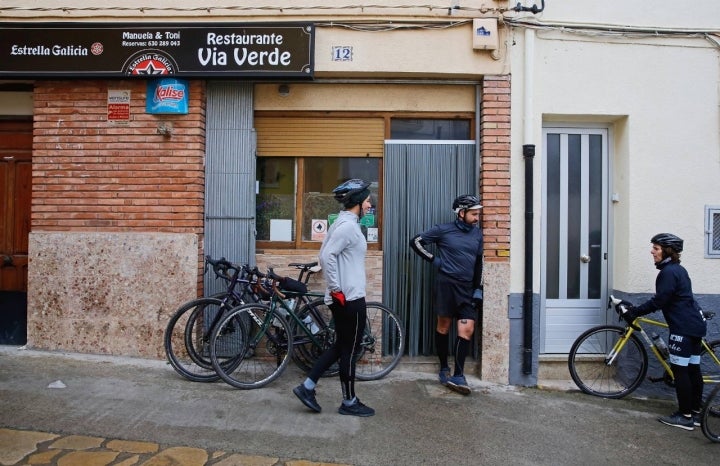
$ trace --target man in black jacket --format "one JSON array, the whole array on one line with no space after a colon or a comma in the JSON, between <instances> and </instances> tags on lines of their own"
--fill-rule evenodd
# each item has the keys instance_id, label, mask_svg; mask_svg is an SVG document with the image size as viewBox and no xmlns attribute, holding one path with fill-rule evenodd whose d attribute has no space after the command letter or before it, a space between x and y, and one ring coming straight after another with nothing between
<instances>
[{"instance_id":1,"label":"man in black jacket","mask_svg":"<svg viewBox=\"0 0 720 466\"><path fill-rule=\"evenodd\" d=\"M656 279L656 292L654 296L639 306L630 308L625 317L628 322L632 322L635 318L658 310L662 311L669 328L669 360L674 377L679 410L669 416L657 418L664 424L688 430L700 425L699 416L701 410L703 389L703 380L700 366L701 340L706 334L706 323L701 310L693 295L691 283L687 270L680 263L680 254L683 249L683 240L675 235L667 233L659 233L651 239L652 247L651 251L656 267L660 270Z\"/></svg>"},{"instance_id":2,"label":"man in black jacket","mask_svg":"<svg viewBox=\"0 0 720 466\"><path fill-rule=\"evenodd\" d=\"M483 297L481 284L482 275L483 237L478 226L481 206L478 198L473 195L460 195L452 204L457 218L452 222L437 225L411 239L410 246L418 255L438 269L434 290L433 306L437 315L437 322L435 338L440 365L439 379L440 383L455 391L464 395L470 394L471 390L464 375L464 363L469 350L477 316L477 308L481 306ZM457 319L458 335L454 344L455 364L453 376L450 376L450 369L448 364L449 342L449 332L453 319ZM424 247L429 244L435 244L439 253L433 254Z\"/></svg>"}]
</instances>

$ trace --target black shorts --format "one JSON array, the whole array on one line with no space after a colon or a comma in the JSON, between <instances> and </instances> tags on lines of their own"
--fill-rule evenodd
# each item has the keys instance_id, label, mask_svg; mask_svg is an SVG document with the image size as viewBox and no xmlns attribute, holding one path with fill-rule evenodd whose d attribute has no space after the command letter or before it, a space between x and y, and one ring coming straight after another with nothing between
<instances>
[{"instance_id":1,"label":"black shorts","mask_svg":"<svg viewBox=\"0 0 720 466\"><path fill-rule=\"evenodd\" d=\"M451 317L459 319L477 320L477 311L472 302L473 287L471 282L461 282L439 272L435 280L433 306L437 315L441 317Z\"/></svg>"},{"instance_id":2,"label":"black shorts","mask_svg":"<svg viewBox=\"0 0 720 466\"><path fill-rule=\"evenodd\" d=\"M689 364L700 364L700 356L702 349L701 337L692 337L670 333L668 343L669 351L669 363L681 366L686 366Z\"/></svg>"}]
</instances>

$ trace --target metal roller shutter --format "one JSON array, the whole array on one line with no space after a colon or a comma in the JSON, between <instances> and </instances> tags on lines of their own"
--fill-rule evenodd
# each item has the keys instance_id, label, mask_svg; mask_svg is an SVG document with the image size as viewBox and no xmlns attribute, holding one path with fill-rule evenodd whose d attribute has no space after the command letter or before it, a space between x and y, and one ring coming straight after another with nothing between
<instances>
[{"instance_id":1,"label":"metal roller shutter","mask_svg":"<svg viewBox=\"0 0 720 466\"><path fill-rule=\"evenodd\" d=\"M320 118L298 117L259 117L254 121L257 134L257 151L259 156L307 156L360 157L382 157L384 140L384 119L379 117L373 118Z\"/></svg>"}]
</instances>

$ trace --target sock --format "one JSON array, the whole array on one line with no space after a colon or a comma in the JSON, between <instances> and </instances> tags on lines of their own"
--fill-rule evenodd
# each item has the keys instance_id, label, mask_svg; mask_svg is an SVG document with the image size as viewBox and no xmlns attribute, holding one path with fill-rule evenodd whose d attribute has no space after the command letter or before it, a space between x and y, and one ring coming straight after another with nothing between
<instances>
[{"instance_id":1,"label":"sock","mask_svg":"<svg viewBox=\"0 0 720 466\"><path fill-rule=\"evenodd\" d=\"M449 334L443 334L436 331L435 336L436 348L440 363L440 368L448 368L448 352L449 338Z\"/></svg>"},{"instance_id":2,"label":"sock","mask_svg":"<svg viewBox=\"0 0 720 466\"><path fill-rule=\"evenodd\" d=\"M342 403L343 403L344 406L350 406L356 403L357 401L357 397L353 397L353 398L349 400L343 399Z\"/></svg>"},{"instance_id":3,"label":"sock","mask_svg":"<svg viewBox=\"0 0 720 466\"><path fill-rule=\"evenodd\" d=\"M308 378L306 378L306 379L303 383L304 387L308 390L314 390L316 386L316 384L312 379Z\"/></svg>"},{"instance_id":4,"label":"sock","mask_svg":"<svg viewBox=\"0 0 720 466\"><path fill-rule=\"evenodd\" d=\"M454 376L462 376L464 371L464 363L469 350L470 341L462 338L458 336L456 340L455 355L455 370Z\"/></svg>"}]
</instances>

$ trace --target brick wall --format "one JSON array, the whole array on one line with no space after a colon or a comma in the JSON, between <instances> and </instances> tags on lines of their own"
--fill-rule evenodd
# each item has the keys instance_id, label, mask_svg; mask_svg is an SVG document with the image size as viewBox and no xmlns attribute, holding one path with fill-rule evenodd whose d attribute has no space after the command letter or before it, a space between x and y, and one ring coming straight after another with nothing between
<instances>
[{"instance_id":1,"label":"brick wall","mask_svg":"<svg viewBox=\"0 0 720 466\"><path fill-rule=\"evenodd\" d=\"M202 233L204 200L204 139L205 99L204 84L194 81L190 87L190 110L188 115L151 115L145 113L146 81L76 81L40 81L35 84L34 101L33 184L31 222L33 231L149 231ZM125 125L108 122L107 102L109 89L131 90L130 121ZM160 122L173 125L174 131L170 138L159 134L157 129Z\"/></svg>"},{"instance_id":2,"label":"brick wall","mask_svg":"<svg viewBox=\"0 0 720 466\"><path fill-rule=\"evenodd\" d=\"M481 110L481 148L480 190L483 207L482 228L483 226L485 259L489 261L509 261L510 247L510 86L510 76L485 76L483 82Z\"/></svg>"}]
</instances>

